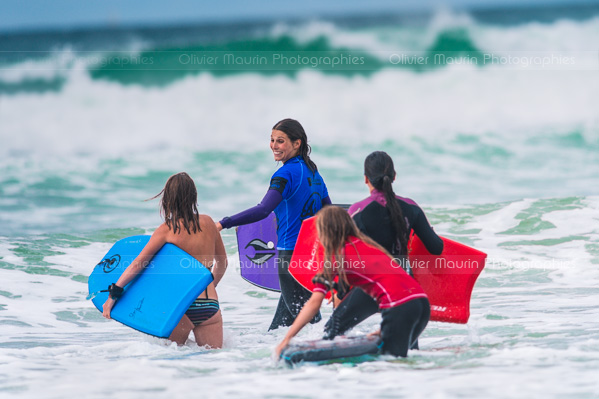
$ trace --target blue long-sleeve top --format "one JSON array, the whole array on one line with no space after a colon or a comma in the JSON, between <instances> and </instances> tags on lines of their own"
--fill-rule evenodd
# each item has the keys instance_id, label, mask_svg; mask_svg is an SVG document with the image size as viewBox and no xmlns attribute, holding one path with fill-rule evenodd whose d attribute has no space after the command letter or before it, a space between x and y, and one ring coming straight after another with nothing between
<instances>
[{"instance_id":1,"label":"blue long-sleeve top","mask_svg":"<svg viewBox=\"0 0 599 399\"><path fill-rule=\"evenodd\" d=\"M294 250L302 221L314 215L325 205L332 204L326 186L318 171L313 171L308 168L301 156L297 156L288 160L273 174L268 191L260 203L253 207L232 216L223 218L220 222L223 228L227 228L256 222L265 218L274 210L277 220L277 250Z\"/></svg>"}]
</instances>

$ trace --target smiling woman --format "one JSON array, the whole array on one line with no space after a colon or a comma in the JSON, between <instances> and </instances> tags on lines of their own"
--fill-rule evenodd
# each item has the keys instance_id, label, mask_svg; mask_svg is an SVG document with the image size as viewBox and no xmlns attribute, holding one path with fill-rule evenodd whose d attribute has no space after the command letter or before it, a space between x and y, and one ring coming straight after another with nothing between
<instances>
[{"instance_id":1,"label":"smiling woman","mask_svg":"<svg viewBox=\"0 0 599 399\"><path fill-rule=\"evenodd\" d=\"M270 146L274 156L275 161L279 162L280 161L285 162L291 158L297 156L299 150L300 144L300 140L293 141L283 132L279 130L273 130L271 137Z\"/></svg>"},{"instance_id":2,"label":"smiling woman","mask_svg":"<svg viewBox=\"0 0 599 399\"><path fill-rule=\"evenodd\" d=\"M301 124L294 119L283 119L273 126L270 142L270 146L276 162L283 162L283 166L276 171L272 177L268 191L260 204L230 217L226 217L216 224L218 230L251 223L264 219L274 210L277 220L277 265L281 294L275 315L268 330L276 329L281 326L288 326L292 324L303 305L310 296L310 292L298 284L288 271L288 265L294 250L302 221L312 216L324 206L331 203L327 188L314 163L310 158L311 149L308 143L307 136ZM318 313L311 322L318 322L321 317Z\"/></svg>"}]
</instances>

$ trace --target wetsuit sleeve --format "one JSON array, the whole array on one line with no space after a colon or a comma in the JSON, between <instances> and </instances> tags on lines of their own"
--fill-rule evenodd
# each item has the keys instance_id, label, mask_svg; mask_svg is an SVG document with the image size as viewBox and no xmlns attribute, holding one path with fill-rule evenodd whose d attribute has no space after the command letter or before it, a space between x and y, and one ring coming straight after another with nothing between
<instances>
[{"instance_id":1,"label":"wetsuit sleeve","mask_svg":"<svg viewBox=\"0 0 599 399\"><path fill-rule=\"evenodd\" d=\"M321 200L323 201L321 202L323 207L326 205L331 205L332 203L330 198L327 194L327 196Z\"/></svg>"},{"instance_id":2,"label":"wetsuit sleeve","mask_svg":"<svg viewBox=\"0 0 599 399\"><path fill-rule=\"evenodd\" d=\"M290 195L289 190L290 192L292 184L291 181L291 176L288 170L282 168L275 172L270 181L269 191L273 190L278 192L281 194L282 198L286 198Z\"/></svg>"},{"instance_id":3,"label":"wetsuit sleeve","mask_svg":"<svg viewBox=\"0 0 599 399\"><path fill-rule=\"evenodd\" d=\"M432 228L427 219L423 211L418 207L418 213L415 221L412 227L415 233L421 240L429 252L434 255L440 255L443 250L444 244L442 240L435 232Z\"/></svg>"},{"instance_id":4,"label":"wetsuit sleeve","mask_svg":"<svg viewBox=\"0 0 599 399\"><path fill-rule=\"evenodd\" d=\"M320 292L326 295L326 294L329 290L329 289L325 284L319 283L315 283L312 292Z\"/></svg>"},{"instance_id":5,"label":"wetsuit sleeve","mask_svg":"<svg viewBox=\"0 0 599 399\"><path fill-rule=\"evenodd\" d=\"M355 213L352 217L357 226L360 231L364 233L366 231L366 227L363 222L362 219L362 214L358 212L359 213ZM351 212L350 215L351 217Z\"/></svg>"},{"instance_id":6,"label":"wetsuit sleeve","mask_svg":"<svg viewBox=\"0 0 599 399\"><path fill-rule=\"evenodd\" d=\"M312 292L318 292L322 293L326 295L328 291L330 291L332 287L332 284L323 277L321 273L322 269L320 271L316 273L312 279L312 282L314 286L312 290Z\"/></svg>"},{"instance_id":7,"label":"wetsuit sleeve","mask_svg":"<svg viewBox=\"0 0 599 399\"><path fill-rule=\"evenodd\" d=\"M248 209L232 216L223 218L220 222L223 228L229 228L256 222L265 218L273 211L282 200L283 198L281 194L278 190L269 189L260 203L254 207Z\"/></svg>"}]
</instances>

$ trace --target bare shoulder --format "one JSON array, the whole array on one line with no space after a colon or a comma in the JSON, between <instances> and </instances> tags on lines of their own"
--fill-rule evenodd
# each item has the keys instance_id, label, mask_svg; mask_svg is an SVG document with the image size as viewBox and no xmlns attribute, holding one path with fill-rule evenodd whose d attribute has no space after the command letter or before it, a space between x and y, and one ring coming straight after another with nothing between
<instances>
[{"instance_id":1,"label":"bare shoulder","mask_svg":"<svg viewBox=\"0 0 599 399\"><path fill-rule=\"evenodd\" d=\"M204 214L199 214L198 217L200 224L201 229L205 231L209 231L216 230L215 223L213 219L208 215Z\"/></svg>"},{"instance_id":2,"label":"bare shoulder","mask_svg":"<svg viewBox=\"0 0 599 399\"><path fill-rule=\"evenodd\" d=\"M198 216L200 223L210 223L214 224L214 222L212 218L208 215L204 214L199 214Z\"/></svg>"},{"instance_id":3,"label":"bare shoulder","mask_svg":"<svg viewBox=\"0 0 599 399\"><path fill-rule=\"evenodd\" d=\"M159 237L166 237L169 232L169 230L168 226L164 223L162 223L152 234L152 236Z\"/></svg>"},{"instance_id":4,"label":"bare shoulder","mask_svg":"<svg viewBox=\"0 0 599 399\"><path fill-rule=\"evenodd\" d=\"M157 252L160 247L165 243L168 242L168 227L164 224L162 224L153 232L151 237L146 248L150 248L150 252L153 254Z\"/></svg>"}]
</instances>

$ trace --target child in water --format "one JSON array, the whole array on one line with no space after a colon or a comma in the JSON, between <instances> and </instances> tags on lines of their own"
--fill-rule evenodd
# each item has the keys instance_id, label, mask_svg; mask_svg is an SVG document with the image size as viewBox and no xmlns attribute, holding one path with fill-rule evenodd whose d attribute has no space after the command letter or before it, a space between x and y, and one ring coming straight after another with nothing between
<instances>
[{"instance_id":1,"label":"child in water","mask_svg":"<svg viewBox=\"0 0 599 399\"><path fill-rule=\"evenodd\" d=\"M382 337L382 352L396 356L407 357L407 353L427 325L430 317L430 306L427 296L419 284L402 269L383 247L360 232L350 215L340 207L329 206L322 209L317 215L317 230L319 239L325 250L325 258L321 269L314 278L315 287L310 298L304 306L283 340L275 350L277 358L289 342L319 311L327 292L332 290L336 276L340 290L347 289L351 286L360 288L377 302L382 314L381 329L375 333ZM359 256L367 251L371 253L373 249L380 251L378 256Z\"/></svg>"},{"instance_id":2,"label":"child in water","mask_svg":"<svg viewBox=\"0 0 599 399\"><path fill-rule=\"evenodd\" d=\"M168 338L182 346L187 340L192 330L198 346L207 346L211 348L221 348L223 341L223 325L216 287L222 278L227 268L227 258L223 242L212 218L208 215L200 214L197 209L197 191L194 182L187 173L182 172L174 175L168 179L164 188L155 198L161 196L161 214L166 221L156 229L140 254L127 268L115 284L111 285L109 297L103 306L103 316L110 320L111 310L126 286L148 265L155 254L167 243L174 244L195 258L212 271L215 280L199 296L186 312Z\"/></svg>"}]
</instances>

